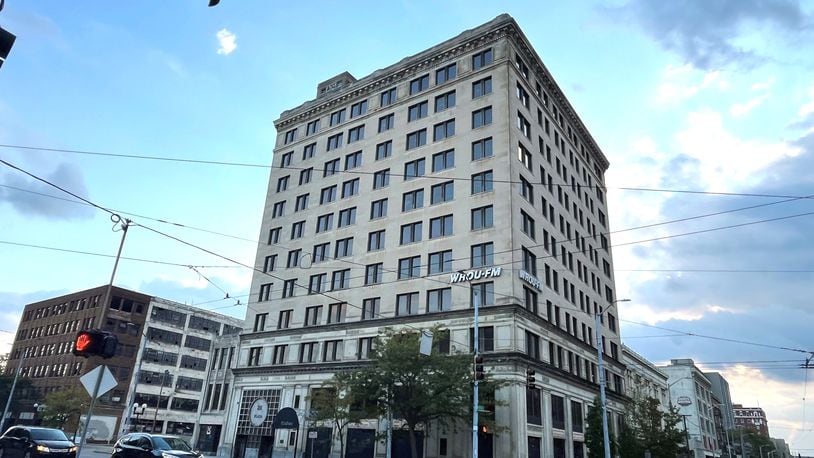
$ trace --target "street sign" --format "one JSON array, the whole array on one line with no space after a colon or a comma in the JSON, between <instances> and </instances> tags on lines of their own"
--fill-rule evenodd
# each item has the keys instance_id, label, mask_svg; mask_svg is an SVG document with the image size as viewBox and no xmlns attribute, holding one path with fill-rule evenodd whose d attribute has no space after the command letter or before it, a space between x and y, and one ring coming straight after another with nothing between
<instances>
[{"instance_id":1,"label":"street sign","mask_svg":"<svg viewBox=\"0 0 814 458\"><path fill-rule=\"evenodd\" d=\"M118 383L113 375L106 366L101 366L101 365L79 378L82 384L90 396L93 396L94 388L100 371L104 371L100 383L97 397L105 394L117 386Z\"/></svg>"},{"instance_id":2,"label":"street sign","mask_svg":"<svg viewBox=\"0 0 814 458\"><path fill-rule=\"evenodd\" d=\"M311 439L317 439L318 437L318 432L316 431L309 431L308 434L308 438Z\"/></svg>"}]
</instances>

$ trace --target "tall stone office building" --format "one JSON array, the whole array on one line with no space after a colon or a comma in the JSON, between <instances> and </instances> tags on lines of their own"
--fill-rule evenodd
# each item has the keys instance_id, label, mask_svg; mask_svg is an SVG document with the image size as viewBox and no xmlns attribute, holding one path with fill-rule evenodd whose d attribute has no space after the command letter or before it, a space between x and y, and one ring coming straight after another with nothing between
<instances>
[{"instance_id":1,"label":"tall stone office building","mask_svg":"<svg viewBox=\"0 0 814 458\"><path fill-rule=\"evenodd\" d=\"M311 448L304 432L271 431L272 414L282 407L294 407L305 424L309 393L339 371L357 369L367 360L374 338L386 328L414 330L440 326L441 351L464 353L472 352L473 290L481 298L479 342L489 376L513 382L497 392L496 423L508 428L499 435L481 427L480 457L584 457L585 413L598 394L595 313L602 311L612 428L616 429L624 391L603 183L609 163L513 18L504 15L359 80L346 72L318 85L316 98L283 113L275 123L278 133L256 260L256 269L234 385L232 423L224 436L238 457L267 456L270 450ZM471 456L471 425L457 431L432 426L423 432L425 457ZM384 442L372 440L381 424L373 420L349 428L350 456L384 456ZM316 428L315 456L327 456L330 430ZM529 367L537 372L537 389L528 389L524 378ZM405 456L397 438L394 456Z\"/></svg>"}]
</instances>

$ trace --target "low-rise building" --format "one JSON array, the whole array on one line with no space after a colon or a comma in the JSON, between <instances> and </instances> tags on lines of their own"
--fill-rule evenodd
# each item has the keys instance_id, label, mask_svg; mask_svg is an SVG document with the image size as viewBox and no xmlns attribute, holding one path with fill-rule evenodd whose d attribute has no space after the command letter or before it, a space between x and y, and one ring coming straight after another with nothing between
<instances>
[{"instance_id":1,"label":"low-rise building","mask_svg":"<svg viewBox=\"0 0 814 458\"><path fill-rule=\"evenodd\" d=\"M685 430L686 439L693 458L699 458L720 456L720 448L714 422L712 386L709 380L700 369L696 367L692 359L672 359L669 365L659 368L669 376L668 383L669 394L671 404L678 406L680 415L684 416L681 428Z\"/></svg>"},{"instance_id":2,"label":"low-rise building","mask_svg":"<svg viewBox=\"0 0 814 458\"><path fill-rule=\"evenodd\" d=\"M628 396L632 398L651 397L659 401L663 411L667 411L669 407L668 384L668 375L651 362L631 349L628 345L623 345L622 350L622 360L626 368L626 388Z\"/></svg>"}]
</instances>

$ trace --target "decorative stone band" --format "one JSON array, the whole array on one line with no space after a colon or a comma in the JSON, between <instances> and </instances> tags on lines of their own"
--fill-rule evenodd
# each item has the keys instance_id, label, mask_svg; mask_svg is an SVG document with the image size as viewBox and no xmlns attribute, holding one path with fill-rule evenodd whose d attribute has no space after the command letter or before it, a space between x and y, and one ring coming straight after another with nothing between
<instances>
[{"instance_id":1,"label":"decorative stone band","mask_svg":"<svg viewBox=\"0 0 814 458\"><path fill-rule=\"evenodd\" d=\"M491 278L500 276L502 272L502 267L492 267L483 269L466 271L461 273L457 272L450 275L450 283L456 283Z\"/></svg>"}]
</instances>

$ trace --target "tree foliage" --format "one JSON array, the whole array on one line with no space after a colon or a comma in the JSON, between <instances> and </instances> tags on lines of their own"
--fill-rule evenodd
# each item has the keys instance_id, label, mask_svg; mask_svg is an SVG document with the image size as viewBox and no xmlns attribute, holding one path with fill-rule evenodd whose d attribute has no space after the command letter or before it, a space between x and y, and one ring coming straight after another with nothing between
<instances>
[{"instance_id":1,"label":"tree foliage","mask_svg":"<svg viewBox=\"0 0 814 458\"><path fill-rule=\"evenodd\" d=\"M451 426L455 421L468 421L471 415L472 373L472 356L467 354L444 355L434 350L431 355L422 355L419 351L419 335L415 333L403 334L390 333L385 339L378 339L371 356L372 364L367 368L349 374L349 384L358 399L366 399L380 417L386 417L390 411L394 418L403 421L409 435L411 454L412 458L417 458L416 430L421 427L426 430L432 421ZM496 384L488 382L481 382L484 393L493 392Z\"/></svg>"},{"instance_id":2,"label":"tree foliage","mask_svg":"<svg viewBox=\"0 0 814 458\"><path fill-rule=\"evenodd\" d=\"M684 432L677 427L681 419L676 408L672 408L665 412L660 409L658 400L651 397L634 397L632 402L628 406L625 413L625 421L620 433L619 443L621 456L644 456L645 451L650 451L652 458L672 458L678 455L681 445L684 441Z\"/></svg>"},{"instance_id":3,"label":"tree foliage","mask_svg":"<svg viewBox=\"0 0 814 458\"><path fill-rule=\"evenodd\" d=\"M309 420L316 423L328 423L332 426L332 430L337 434L340 444L340 456L344 456L345 442L345 430L348 425L357 423L362 420L375 415L373 411L357 391L352 389L351 383L352 375L345 373L337 373L323 388L313 390L310 397L310 405Z\"/></svg>"},{"instance_id":4,"label":"tree foliage","mask_svg":"<svg viewBox=\"0 0 814 458\"><path fill-rule=\"evenodd\" d=\"M86 392L81 388L77 387L70 387L49 393L44 399L45 409L42 416L43 423L47 426L56 427L62 429L68 424L68 426L77 424L84 405L88 405L90 399Z\"/></svg>"},{"instance_id":5,"label":"tree foliage","mask_svg":"<svg viewBox=\"0 0 814 458\"><path fill-rule=\"evenodd\" d=\"M594 400L593 405L588 409L586 417L586 422L585 443L588 448L587 458L604 458L604 440L602 422L602 413L600 400L597 396ZM617 443L611 435L610 440L611 455L616 456Z\"/></svg>"}]
</instances>

